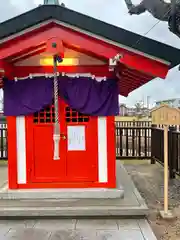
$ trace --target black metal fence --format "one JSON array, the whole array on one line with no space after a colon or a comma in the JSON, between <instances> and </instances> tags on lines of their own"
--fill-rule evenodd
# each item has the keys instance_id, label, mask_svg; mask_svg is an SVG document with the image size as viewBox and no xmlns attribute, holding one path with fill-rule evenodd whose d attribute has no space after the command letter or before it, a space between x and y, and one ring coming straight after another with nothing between
<instances>
[{"instance_id":1,"label":"black metal fence","mask_svg":"<svg viewBox=\"0 0 180 240\"><path fill-rule=\"evenodd\" d=\"M0 123L0 160L7 160L8 156L7 155L7 124L5 123Z\"/></svg>"},{"instance_id":2,"label":"black metal fence","mask_svg":"<svg viewBox=\"0 0 180 240\"><path fill-rule=\"evenodd\" d=\"M115 122L116 130L116 153L117 159L123 159L127 158L132 159L136 158L141 159L146 159L151 158L151 122L149 121L132 121L127 122L119 121L120 122Z\"/></svg>"},{"instance_id":3,"label":"black metal fence","mask_svg":"<svg viewBox=\"0 0 180 240\"><path fill-rule=\"evenodd\" d=\"M118 121L120 122L115 122L116 132L116 153L117 159L134 158L150 158L151 156L151 122L149 121ZM0 124L0 160L4 160L8 159L7 152L7 124Z\"/></svg>"},{"instance_id":4,"label":"black metal fence","mask_svg":"<svg viewBox=\"0 0 180 240\"><path fill-rule=\"evenodd\" d=\"M168 136L168 158L169 170L169 174L170 178L175 178L176 173L177 174L180 175L180 135L179 126L171 126L169 127ZM164 133L163 128L159 128L158 126L154 125L152 125L152 134L151 132L152 138L152 150L151 154L152 156L151 160L153 164L154 163L157 161L163 165L164 163Z\"/></svg>"},{"instance_id":5,"label":"black metal fence","mask_svg":"<svg viewBox=\"0 0 180 240\"><path fill-rule=\"evenodd\" d=\"M163 125L152 125L151 122L146 121L142 122L138 122L132 121L134 122L116 122L116 153L117 159L151 159L151 163L154 164L157 162L164 164L164 134ZM169 174L169 178L175 178L176 174L180 176L180 126L170 126L168 133L168 152Z\"/></svg>"},{"instance_id":6,"label":"black metal fence","mask_svg":"<svg viewBox=\"0 0 180 240\"><path fill-rule=\"evenodd\" d=\"M126 127L151 127L151 121L137 121L133 120L135 121L116 121L116 127L123 127L121 128Z\"/></svg>"}]
</instances>

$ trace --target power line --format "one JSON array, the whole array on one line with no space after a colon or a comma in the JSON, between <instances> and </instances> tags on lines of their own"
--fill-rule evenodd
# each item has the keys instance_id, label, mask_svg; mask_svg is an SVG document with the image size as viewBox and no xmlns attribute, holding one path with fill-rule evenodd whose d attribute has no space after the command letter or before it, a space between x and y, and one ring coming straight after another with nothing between
<instances>
[{"instance_id":1,"label":"power line","mask_svg":"<svg viewBox=\"0 0 180 240\"><path fill-rule=\"evenodd\" d=\"M135 47L145 36L146 38L146 35L154 29L161 21L162 20L158 20L152 27L139 38L136 42L136 43L131 46L131 47ZM172 5L171 8L162 16L164 17L169 14L172 9Z\"/></svg>"}]
</instances>

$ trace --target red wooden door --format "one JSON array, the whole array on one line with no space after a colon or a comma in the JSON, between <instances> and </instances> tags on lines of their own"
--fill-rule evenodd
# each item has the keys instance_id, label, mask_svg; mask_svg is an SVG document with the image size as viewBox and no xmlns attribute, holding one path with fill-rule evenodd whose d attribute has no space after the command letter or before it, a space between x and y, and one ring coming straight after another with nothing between
<instances>
[{"instance_id":1,"label":"red wooden door","mask_svg":"<svg viewBox=\"0 0 180 240\"><path fill-rule=\"evenodd\" d=\"M38 183L52 183L75 182L94 182L98 180L98 154L97 123L97 118L93 117L85 116L72 109L65 104L63 100L59 100L59 107L60 129L61 137L59 146L60 148L60 160L53 160L53 151L54 147L53 136L54 112L54 106L50 106L39 112L34 114L33 119L32 117L27 120L27 125L32 126L28 133L28 141L31 146L27 148L32 160L31 169L31 182Z\"/></svg>"},{"instance_id":2,"label":"red wooden door","mask_svg":"<svg viewBox=\"0 0 180 240\"><path fill-rule=\"evenodd\" d=\"M69 106L65 105L65 116L67 140L67 155L66 159L67 163L67 177L69 181L76 182L93 182L98 181L98 149L97 126L97 117L86 116L70 108Z\"/></svg>"},{"instance_id":3,"label":"red wooden door","mask_svg":"<svg viewBox=\"0 0 180 240\"><path fill-rule=\"evenodd\" d=\"M54 147L53 134L53 126L55 119L54 110L54 106L50 106L39 112L34 114L33 121L33 158L32 179L33 182L60 182L65 181L66 177L66 140L62 138L60 140L60 146L59 144L60 152L60 160L54 160L53 157L54 152L53 151ZM59 111L60 127L60 132L63 133L65 128L64 109L60 107Z\"/></svg>"}]
</instances>

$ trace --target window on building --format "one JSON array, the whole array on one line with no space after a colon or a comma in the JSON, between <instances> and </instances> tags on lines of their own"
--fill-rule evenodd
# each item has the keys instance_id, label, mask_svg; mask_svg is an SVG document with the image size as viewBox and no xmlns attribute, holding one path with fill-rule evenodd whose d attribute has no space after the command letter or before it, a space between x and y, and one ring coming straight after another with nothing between
<instances>
[{"instance_id":1,"label":"window on building","mask_svg":"<svg viewBox=\"0 0 180 240\"><path fill-rule=\"evenodd\" d=\"M89 122L89 116L83 115L83 114L76 111L76 110L69 108L71 107L66 107L65 112L66 110L66 122L69 123L84 123Z\"/></svg>"}]
</instances>

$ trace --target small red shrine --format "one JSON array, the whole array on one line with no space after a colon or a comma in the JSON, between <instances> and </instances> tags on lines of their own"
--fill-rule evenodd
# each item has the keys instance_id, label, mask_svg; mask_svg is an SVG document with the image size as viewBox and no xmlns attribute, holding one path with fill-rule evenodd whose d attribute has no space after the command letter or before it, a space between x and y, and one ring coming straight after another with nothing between
<instances>
[{"instance_id":1,"label":"small red shrine","mask_svg":"<svg viewBox=\"0 0 180 240\"><path fill-rule=\"evenodd\" d=\"M156 77L165 78L170 68L174 67L179 63L180 50L125 30L100 21L76 12L62 6L48 5L42 5L28 12L0 24L0 69L4 82L4 111L7 117L8 125L8 161L9 189L43 188L116 188L116 170L115 136L114 117L117 113L118 101L118 94L126 96L132 91ZM56 119L54 100L52 95L53 89L53 61L52 44L54 40L62 61L57 64L57 79L59 83L59 91L58 110L60 138L58 143L59 157L54 158L54 151L53 126Z\"/></svg>"}]
</instances>

